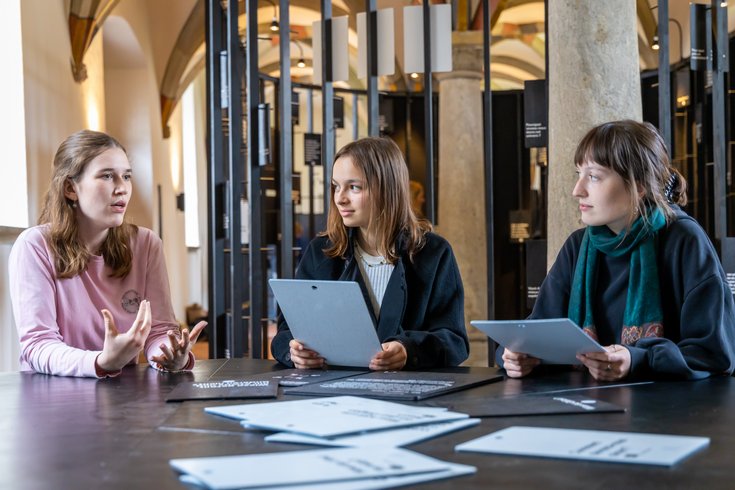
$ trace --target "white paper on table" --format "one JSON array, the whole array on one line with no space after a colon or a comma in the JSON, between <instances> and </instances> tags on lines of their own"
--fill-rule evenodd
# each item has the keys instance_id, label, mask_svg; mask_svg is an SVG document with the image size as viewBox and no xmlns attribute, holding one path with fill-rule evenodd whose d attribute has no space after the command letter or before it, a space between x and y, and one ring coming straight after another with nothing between
<instances>
[{"instance_id":1,"label":"white paper on table","mask_svg":"<svg viewBox=\"0 0 735 490\"><path fill-rule=\"evenodd\" d=\"M363 448L333 448L327 449L263 454L177 459L173 459L169 463L174 469L189 476L188 481L195 481L210 489L255 488L266 486L317 484L321 485L330 482L340 482L392 476L439 472L451 469L448 463L407 450L398 448L386 448L380 451Z\"/></svg>"},{"instance_id":2,"label":"white paper on table","mask_svg":"<svg viewBox=\"0 0 735 490\"><path fill-rule=\"evenodd\" d=\"M708 446L711 439L704 437L700 437L590 430L547 428L515 426L466 442L455 447L456 451L478 452L532 456L625 463L671 466L697 451Z\"/></svg>"},{"instance_id":3,"label":"white paper on table","mask_svg":"<svg viewBox=\"0 0 735 490\"><path fill-rule=\"evenodd\" d=\"M323 438L285 432L272 434L265 437L265 441L339 447L401 447L416 443L479 424L481 419L475 418L422 425L399 429L375 431L361 434L330 438Z\"/></svg>"},{"instance_id":4,"label":"white paper on table","mask_svg":"<svg viewBox=\"0 0 735 490\"><path fill-rule=\"evenodd\" d=\"M248 422L247 427L254 428L290 432L322 437L333 437L369 431L412 426L470 418L465 414L449 411L444 408L406 405L397 403L353 396L341 396L268 403L206 407L205 412Z\"/></svg>"}]
</instances>

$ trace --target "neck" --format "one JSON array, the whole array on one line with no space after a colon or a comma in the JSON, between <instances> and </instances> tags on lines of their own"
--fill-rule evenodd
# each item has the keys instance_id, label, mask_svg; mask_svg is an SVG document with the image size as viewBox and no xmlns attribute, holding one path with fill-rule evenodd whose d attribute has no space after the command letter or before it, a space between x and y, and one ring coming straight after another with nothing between
<instances>
[{"instance_id":1,"label":"neck","mask_svg":"<svg viewBox=\"0 0 735 490\"><path fill-rule=\"evenodd\" d=\"M81 242L90 254L97 255L109 232L109 228L99 229L91 229L80 222L79 224L78 235Z\"/></svg>"},{"instance_id":2,"label":"neck","mask_svg":"<svg viewBox=\"0 0 735 490\"><path fill-rule=\"evenodd\" d=\"M367 253L375 256L379 255L375 242L374 238L370 237L364 229L360 228L360 232L358 233L357 240L360 247Z\"/></svg>"}]
</instances>

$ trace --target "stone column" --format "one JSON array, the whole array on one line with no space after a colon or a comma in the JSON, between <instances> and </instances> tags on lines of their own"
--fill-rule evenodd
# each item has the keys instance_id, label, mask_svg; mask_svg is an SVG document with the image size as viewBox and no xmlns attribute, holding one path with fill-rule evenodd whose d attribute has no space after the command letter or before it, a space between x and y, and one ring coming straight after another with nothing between
<instances>
[{"instance_id":1,"label":"stone column","mask_svg":"<svg viewBox=\"0 0 735 490\"><path fill-rule=\"evenodd\" d=\"M450 242L455 253L463 280L465 295L465 316L468 328L470 320L487 318L487 282L484 174L483 168L482 72L482 48L474 32L453 32L453 72L436 74L439 84L438 132L439 136L438 179L438 221L437 231ZM487 365L487 349L474 347L471 351L471 363L477 365ZM470 334L472 338L485 341L487 336L473 329Z\"/></svg>"},{"instance_id":2,"label":"stone column","mask_svg":"<svg viewBox=\"0 0 735 490\"><path fill-rule=\"evenodd\" d=\"M548 3L548 9L549 115L548 229L548 266L552 265L559 250L570 233L581 226L578 207L571 194L576 178L573 156L578 142L591 127L610 120L629 119L641 120L642 116L636 9L636 0L597 1L583 0L555 0Z\"/></svg>"}]
</instances>

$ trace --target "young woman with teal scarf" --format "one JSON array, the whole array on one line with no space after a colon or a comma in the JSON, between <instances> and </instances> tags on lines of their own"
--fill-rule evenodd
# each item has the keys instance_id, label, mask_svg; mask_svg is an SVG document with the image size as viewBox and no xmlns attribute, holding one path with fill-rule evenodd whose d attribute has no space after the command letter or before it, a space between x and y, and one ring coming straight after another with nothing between
<instances>
[{"instance_id":1,"label":"young woman with teal scarf","mask_svg":"<svg viewBox=\"0 0 735 490\"><path fill-rule=\"evenodd\" d=\"M573 190L585 228L575 232L567 239L542 286L530 318L569 317L606 348L606 352L579 355L578 359L598 381L614 381L626 378L700 379L716 374L732 374L735 363L735 309L733 297L718 257L709 239L699 224L678 207L686 203L686 184L682 176L671 166L664 142L653 125L626 120L602 124L589 131L578 146L574 157L579 177ZM505 349L499 361L510 377L521 377L530 373L541 361L530 356Z\"/></svg>"}]
</instances>

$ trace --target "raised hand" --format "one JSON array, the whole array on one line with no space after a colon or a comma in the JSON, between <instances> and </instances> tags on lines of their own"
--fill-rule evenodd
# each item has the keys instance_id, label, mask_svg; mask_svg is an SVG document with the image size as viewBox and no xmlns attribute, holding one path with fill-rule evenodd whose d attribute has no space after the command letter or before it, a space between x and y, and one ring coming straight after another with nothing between
<instances>
[{"instance_id":1,"label":"raised hand","mask_svg":"<svg viewBox=\"0 0 735 490\"><path fill-rule=\"evenodd\" d=\"M178 371L184 369L187 365L189 361L189 354L198 339L199 335L206 326L207 322L201 321L193 328L191 332L185 327L181 332L181 339L178 338L173 330L169 330L167 333L169 345L162 343L160 347L162 354L150 357L152 361L157 363L159 369L170 371Z\"/></svg>"},{"instance_id":2,"label":"raised hand","mask_svg":"<svg viewBox=\"0 0 735 490\"><path fill-rule=\"evenodd\" d=\"M136 318L130 329L124 333L119 333L111 313L105 309L101 310L105 326L105 337L102 351L96 361L97 366L102 370L110 372L118 371L136 357L143 348L151 329L152 323L150 304L147 300L142 300Z\"/></svg>"}]
</instances>

